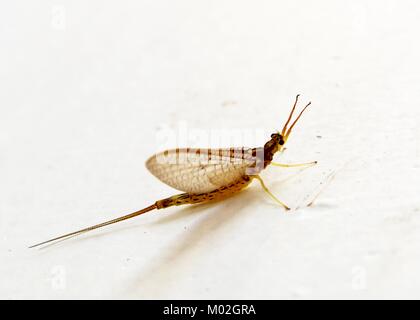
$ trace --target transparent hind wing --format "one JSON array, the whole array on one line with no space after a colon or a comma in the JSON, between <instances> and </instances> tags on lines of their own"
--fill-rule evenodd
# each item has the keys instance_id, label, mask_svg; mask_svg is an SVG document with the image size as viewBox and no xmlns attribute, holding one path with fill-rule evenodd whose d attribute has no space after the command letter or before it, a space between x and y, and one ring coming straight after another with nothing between
<instances>
[{"instance_id":1,"label":"transparent hind wing","mask_svg":"<svg viewBox=\"0 0 420 320\"><path fill-rule=\"evenodd\" d=\"M252 149L239 148L223 149L197 149L188 148L169 150L156 154L147 160L146 167L153 175L166 184L178 190L190 193L205 193L230 184L240 179L246 172L246 168L251 166L256 162L252 156Z\"/></svg>"}]
</instances>

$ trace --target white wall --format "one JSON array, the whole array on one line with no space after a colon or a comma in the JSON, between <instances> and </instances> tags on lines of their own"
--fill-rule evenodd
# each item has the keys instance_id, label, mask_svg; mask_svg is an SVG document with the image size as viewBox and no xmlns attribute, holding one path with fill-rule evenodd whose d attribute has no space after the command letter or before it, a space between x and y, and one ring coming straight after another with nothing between
<instances>
[{"instance_id":1,"label":"white wall","mask_svg":"<svg viewBox=\"0 0 420 320\"><path fill-rule=\"evenodd\" d=\"M154 1L35 1L3 2L0 6L0 200L0 298L420 298L420 199L419 195L420 47L417 34L420 27L420 4L416 1ZM145 160L162 146L156 142L161 132L202 129L207 135L212 130L236 129L238 133L250 133L240 141L221 140L221 145L262 145L266 140L255 132L274 132L283 126L296 93L302 93L302 104L311 99L313 105L297 125L279 161L290 163L318 160L320 165L303 171L271 167L262 174L271 190L289 205L302 208L286 213L266 196L257 183L236 197L215 205L173 208L138 218L40 250L28 250L27 245L144 207L156 200L178 193L153 177L144 166ZM330 174L335 174L334 180L321 193L312 207L305 207ZM206 135L198 141L174 141L174 145L209 143Z\"/></svg>"}]
</instances>

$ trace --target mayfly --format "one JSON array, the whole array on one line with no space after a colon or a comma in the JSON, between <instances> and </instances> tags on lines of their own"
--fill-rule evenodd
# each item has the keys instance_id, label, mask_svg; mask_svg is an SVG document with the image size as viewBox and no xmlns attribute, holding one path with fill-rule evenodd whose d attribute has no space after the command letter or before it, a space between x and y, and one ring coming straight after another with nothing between
<instances>
[{"instance_id":1,"label":"mayfly","mask_svg":"<svg viewBox=\"0 0 420 320\"><path fill-rule=\"evenodd\" d=\"M289 210L288 206L276 197L266 186L259 173L269 165L284 167L298 167L315 165L316 161L298 164L288 164L276 163L272 161L275 153L282 151L294 126L311 103L309 102L301 111L291 124L291 120L298 102L299 95L297 94L293 107L281 132L273 133L263 147L253 148L201 149L189 148L168 150L154 155L146 161L146 167L152 174L167 185L184 192L158 201L143 209L127 215L42 242L34 245L29 248L40 246L54 241L61 240L141 215L149 211L187 204L195 204L221 200L239 192L250 184L254 179L258 180L265 192L276 202L285 209Z\"/></svg>"}]
</instances>

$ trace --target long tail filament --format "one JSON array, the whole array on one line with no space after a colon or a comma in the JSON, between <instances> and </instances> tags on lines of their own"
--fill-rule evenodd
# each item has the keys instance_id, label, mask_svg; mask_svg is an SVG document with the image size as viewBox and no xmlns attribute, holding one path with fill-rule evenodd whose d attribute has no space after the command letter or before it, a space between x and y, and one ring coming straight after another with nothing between
<instances>
[{"instance_id":1,"label":"long tail filament","mask_svg":"<svg viewBox=\"0 0 420 320\"><path fill-rule=\"evenodd\" d=\"M125 220L135 217L155 209L157 209L157 206L158 205L154 204L150 206L143 209L127 215L105 222L92 226L73 232L39 243L31 246L28 248L32 248L47 244L56 241L63 239L65 239L91 231L99 228Z\"/></svg>"}]
</instances>

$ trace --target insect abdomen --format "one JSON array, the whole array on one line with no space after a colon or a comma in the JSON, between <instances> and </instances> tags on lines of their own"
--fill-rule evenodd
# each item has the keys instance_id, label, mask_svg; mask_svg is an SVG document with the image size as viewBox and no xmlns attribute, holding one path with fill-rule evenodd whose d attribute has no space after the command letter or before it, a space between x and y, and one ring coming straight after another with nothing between
<instances>
[{"instance_id":1,"label":"insect abdomen","mask_svg":"<svg viewBox=\"0 0 420 320\"><path fill-rule=\"evenodd\" d=\"M248 176L243 176L241 179L229 185L221 187L212 191L205 193L195 194L185 193L173 196L165 199L159 200L156 203L157 209L161 209L166 208L171 206L175 206L187 204L191 204L202 203L212 201L220 200L230 196L238 192L247 186L251 182L251 178Z\"/></svg>"}]
</instances>

